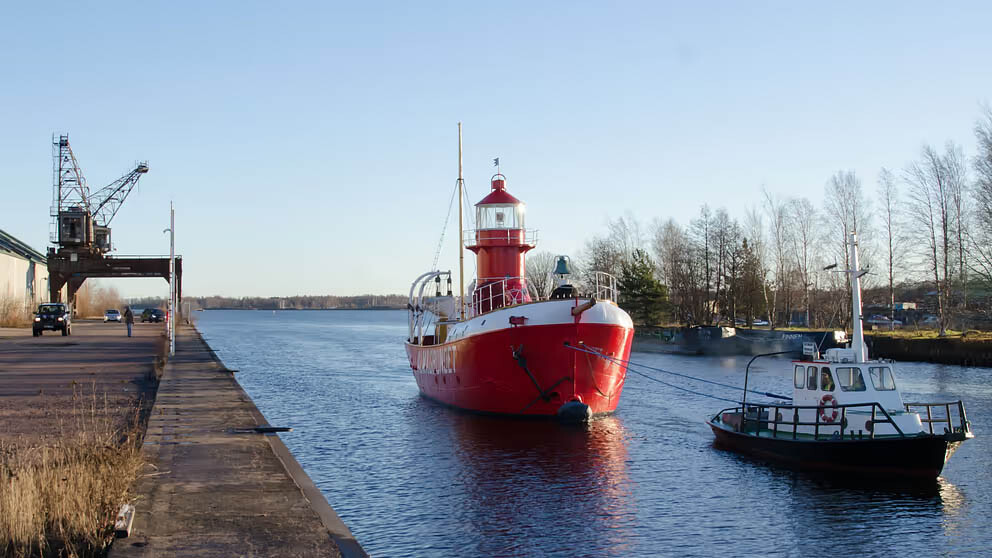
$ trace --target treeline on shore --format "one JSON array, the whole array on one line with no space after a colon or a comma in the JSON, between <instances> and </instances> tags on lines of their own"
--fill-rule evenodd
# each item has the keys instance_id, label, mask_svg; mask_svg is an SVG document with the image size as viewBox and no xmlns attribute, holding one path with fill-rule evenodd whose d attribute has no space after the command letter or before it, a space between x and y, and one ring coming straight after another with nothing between
<instances>
[{"instance_id":1,"label":"treeline on shore","mask_svg":"<svg viewBox=\"0 0 992 558\"><path fill-rule=\"evenodd\" d=\"M399 309L406 308L407 298L402 295L317 296L311 295L301 295L285 297L230 297L218 296L196 297L183 297L183 304L189 304L190 310L229 309L258 310L320 310L343 309ZM128 301L130 305L140 308L149 307L162 307L167 303L167 299L158 297L133 298Z\"/></svg>"},{"instance_id":2,"label":"treeline on shore","mask_svg":"<svg viewBox=\"0 0 992 558\"><path fill-rule=\"evenodd\" d=\"M579 282L589 288L592 270L606 271L622 279L621 303L640 324L678 323L688 325L745 324L768 321L772 327L797 326L836 328L850 326L850 288L847 275L837 271L849 269L848 233L857 231L860 267L869 272L862 277L866 320L875 311L894 325L900 315L915 323L941 330L991 327L990 305L992 297L992 109L986 107L974 126L976 143L973 155L966 156L961 146L948 141L942 149L925 144L916 157L893 169L881 167L870 189L854 171L840 170L825 179L822 199L804 196L780 197L763 188L760 198L736 220L725 208L714 209L705 204L688 224L658 217L646 226L629 215L610 221L607 232L590 239L574 262ZM527 280L538 294L546 290L555 257L544 251L527 257Z\"/></svg>"}]
</instances>

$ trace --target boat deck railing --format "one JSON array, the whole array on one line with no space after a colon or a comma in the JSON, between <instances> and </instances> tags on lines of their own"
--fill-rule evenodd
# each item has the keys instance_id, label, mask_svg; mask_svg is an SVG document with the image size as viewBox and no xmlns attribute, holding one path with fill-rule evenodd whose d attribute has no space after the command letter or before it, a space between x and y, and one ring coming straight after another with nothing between
<instances>
[{"instance_id":1,"label":"boat deck railing","mask_svg":"<svg viewBox=\"0 0 992 558\"><path fill-rule=\"evenodd\" d=\"M493 281L476 288L472 295L473 300L469 310L469 318L495 310L522 304L528 300L526 277L508 277L497 281Z\"/></svg>"},{"instance_id":2,"label":"boat deck railing","mask_svg":"<svg viewBox=\"0 0 992 558\"><path fill-rule=\"evenodd\" d=\"M715 416L738 432L757 434L767 429L773 437L790 434L794 440L805 434L799 432L799 426L814 426L813 439L819 439L825 435L832 439L874 439L876 435L875 424L891 424L900 438L907 436L894 420L889 412L876 402L870 403L844 404L835 406L811 405L805 406L765 404L747 404L745 413L740 406L724 409ZM930 435L935 435L933 425L943 423L947 425L943 434L959 434L964 437L970 436L971 430L963 402L959 400L955 402L939 403L905 403L906 412L920 414L921 422L928 425ZM870 414L870 418L865 424L867 434L861 429L847 431L849 412ZM798 413L802 410L815 410L813 421L801 421ZM839 417L829 421L823 419L823 413L839 410ZM922 412L915 409L926 408L926 419L922 418ZM937 409L943 409L943 417L933 412ZM820 428L830 430L829 434L821 434ZM956 418L952 413L952 409L957 409ZM790 421L784 418L791 413ZM840 431L833 430L839 426ZM731 413L732 418L725 415Z\"/></svg>"},{"instance_id":3,"label":"boat deck railing","mask_svg":"<svg viewBox=\"0 0 992 558\"><path fill-rule=\"evenodd\" d=\"M608 273L596 270L593 274L593 279L594 295L597 300L608 300L618 304L618 299L619 291L618 287L619 283L616 277Z\"/></svg>"},{"instance_id":4,"label":"boat deck railing","mask_svg":"<svg viewBox=\"0 0 992 558\"><path fill-rule=\"evenodd\" d=\"M756 434L767 428L773 437L779 437L780 432L796 440L803 434L799 432L799 426L814 426L813 439L819 439L824 435L831 439L875 439L875 424L891 424L900 437L907 436L884 408L876 402L870 403L844 404L835 406L811 405L807 406L747 404L747 412L742 412L741 406L721 410L716 417L726 424L733 426L736 431L745 433L752 432ZM853 429L848 433L844 433L848 424L847 417L849 410L862 411L872 417L866 422L867 434L861 428L856 433ZM802 410L815 410L813 421L801 420L798 413ZM823 413L839 410L839 418L828 421L822 419ZM725 414L729 412L740 418L738 424L724 420ZM830 434L820 434L820 428L831 430ZM791 414L790 420L786 420L783 411L787 414ZM839 433L833 429L840 427Z\"/></svg>"},{"instance_id":5,"label":"boat deck railing","mask_svg":"<svg viewBox=\"0 0 992 558\"><path fill-rule=\"evenodd\" d=\"M907 412L915 412L919 414L921 418L921 422L928 426L930 435L934 434L934 423L945 423L944 433L951 433L958 432L964 434L971 432L970 422L968 421L963 402L959 400L955 402L939 403L904 403ZM952 409L957 409L957 426L954 425ZM938 410L943 410L943 417L934 412ZM923 418L923 407L925 411L926 418Z\"/></svg>"}]
</instances>

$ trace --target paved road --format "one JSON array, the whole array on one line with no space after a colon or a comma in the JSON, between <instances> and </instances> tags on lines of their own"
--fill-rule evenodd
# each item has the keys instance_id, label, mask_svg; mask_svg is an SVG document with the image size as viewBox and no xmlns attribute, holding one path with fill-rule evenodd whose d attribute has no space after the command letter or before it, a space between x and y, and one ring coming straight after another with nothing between
<instances>
[{"instance_id":1,"label":"paved road","mask_svg":"<svg viewBox=\"0 0 992 558\"><path fill-rule=\"evenodd\" d=\"M69 415L82 412L102 414L121 422L130 416L128 410L142 403L149 405L154 396L154 386L150 379L154 371L155 356L162 345L164 329L163 324L135 324L133 337L128 339L124 325L99 321L74 321L70 337L56 332L46 332L39 338L32 337L30 328L0 330L0 440L13 441L26 438L35 443L41 438L61 435L72 421L66 420Z\"/></svg>"}]
</instances>

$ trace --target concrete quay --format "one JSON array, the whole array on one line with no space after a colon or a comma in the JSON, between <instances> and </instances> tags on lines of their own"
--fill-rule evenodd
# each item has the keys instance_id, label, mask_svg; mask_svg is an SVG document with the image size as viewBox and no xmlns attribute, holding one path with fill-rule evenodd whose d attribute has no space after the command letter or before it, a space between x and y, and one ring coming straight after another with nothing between
<instances>
[{"instance_id":1,"label":"concrete quay","mask_svg":"<svg viewBox=\"0 0 992 558\"><path fill-rule=\"evenodd\" d=\"M134 527L130 537L115 541L110 557L209 556L275 556L298 557L321 556L367 556L361 547L277 435L254 433L253 428L268 424L262 414L194 328L183 325L177 332L176 353L165 368L151 413L143 448L150 464L148 473L138 482Z\"/></svg>"},{"instance_id":2,"label":"concrete quay","mask_svg":"<svg viewBox=\"0 0 992 558\"><path fill-rule=\"evenodd\" d=\"M176 354L164 368L156 394L155 361L164 349L162 324L134 324L134 337L128 338L122 324L75 320L70 337L47 331L41 338L32 338L30 329L0 328L0 441L36 443L70 434L73 414L105 414L109 420L123 423L134 418L134 408L141 408L148 421L142 451L149 464L133 490L136 513L130 537L116 539L108 555L117 557L254 556L367 556L361 547L277 435L255 433L252 428L267 424L259 410L193 327L181 327L178 332Z\"/></svg>"}]
</instances>

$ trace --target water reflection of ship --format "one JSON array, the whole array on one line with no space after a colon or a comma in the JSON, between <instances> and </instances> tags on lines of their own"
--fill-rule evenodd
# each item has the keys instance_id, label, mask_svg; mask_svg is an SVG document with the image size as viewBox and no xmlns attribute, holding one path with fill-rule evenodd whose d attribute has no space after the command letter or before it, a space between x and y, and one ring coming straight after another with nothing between
<instances>
[{"instance_id":1,"label":"water reflection of ship","mask_svg":"<svg viewBox=\"0 0 992 558\"><path fill-rule=\"evenodd\" d=\"M461 476L469 498L464 511L480 536L480 545L502 545L512 538L516 555L526 555L528 545L538 545L534 531L536 525L554 525L558 537L563 533L584 533L579 539L589 541L611 554L629 547L636 510L627 471L626 431L617 417L604 417L586 424L566 425L553 422L527 422L525 428L507 428L506 419L471 415L459 416L454 428L457 443L456 456L463 467ZM512 549L487 547L476 549L485 554L504 554ZM583 547L583 552L596 554L598 549Z\"/></svg>"}]
</instances>

